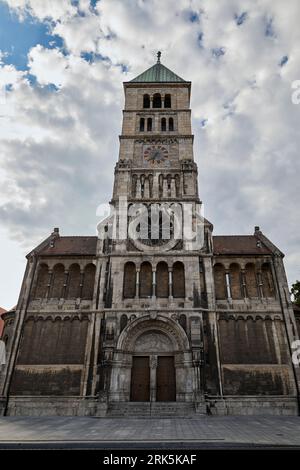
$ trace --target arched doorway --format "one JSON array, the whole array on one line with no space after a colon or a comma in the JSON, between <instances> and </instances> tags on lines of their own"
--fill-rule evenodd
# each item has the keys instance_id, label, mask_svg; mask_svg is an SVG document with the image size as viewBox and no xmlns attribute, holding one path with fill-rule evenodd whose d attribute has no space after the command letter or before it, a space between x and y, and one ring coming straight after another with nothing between
<instances>
[{"instance_id":1,"label":"arched doorway","mask_svg":"<svg viewBox=\"0 0 300 470\"><path fill-rule=\"evenodd\" d=\"M192 355L187 335L179 323L166 316L149 313L128 323L119 336L113 358L110 383L109 398L110 402L143 401L179 401L190 402L194 400L196 389L195 373L192 359Z\"/></svg>"},{"instance_id":2,"label":"arched doorway","mask_svg":"<svg viewBox=\"0 0 300 470\"><path fill-rule=\"evenodd\" d=\"M156 330L149 330L138 337L135 342L132 360L130 398L131 401L176 401L176 385L175 368L174 347L171 341L166 334Z\"/></svg>"}]
</instances>

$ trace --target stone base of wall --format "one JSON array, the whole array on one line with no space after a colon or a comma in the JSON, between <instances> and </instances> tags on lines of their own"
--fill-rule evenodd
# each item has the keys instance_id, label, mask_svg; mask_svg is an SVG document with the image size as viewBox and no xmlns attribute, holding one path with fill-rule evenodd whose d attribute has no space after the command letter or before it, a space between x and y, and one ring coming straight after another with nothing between
<instances>
[{"instance_id":1,"label":"stone base of wall","mask_svg":"<svg viewBox=\"0 0 300 470\"><path fill-rule=\"evenodd\" d=\"M267 415L298 416L298 403L296 397L272 396L245 396L241 397L231 396L226 396L221 399L220 397L207 397L206 401L208 414L221 416L228 415Z\"/></svg>"},{"instance_id":2,"label":"stone base of wall","mask_svg":"<svg viewBox=\"0 0 300 470\"><path fill-rule=\"evenodd\" d=\"M51 397L45 396L41 397L33 396L11 396L8 403L7 416L95 416L102 417L106 416L107 410L107 404L99 401L97 398L65 397Z\"/></svg>"},{"instance_id":3,"label":"stone base of wall","mask_svg":"<svg viewBox=\"0 0 300 470\"><path fill-rule=\"evenodd\" d=\"M80 416L113 417L114 413L108 412L108 404L105 402L101 402L96 398L66 397L61 397L13 396L9 399L6 416ZM209 396L201 406L194 409L194 414L200 416L206 414L219 416L234 415L255 415L298 416L298 405L296 397L273 396L274 397L250 396L239 397L231 396L227 396L222 398L218 397ZM0 401L0 416L4 416L5 404L5 400ZM188 405L188 403L182 403L182 405ZM173 413L174 419L177 413ZM175 402L176 406L181 403ZM122 408L126 405L122 403ZM156 412L158 418L160 414ZM134 405L129 402L129 405Z\"/></svg>"}]
</instances>

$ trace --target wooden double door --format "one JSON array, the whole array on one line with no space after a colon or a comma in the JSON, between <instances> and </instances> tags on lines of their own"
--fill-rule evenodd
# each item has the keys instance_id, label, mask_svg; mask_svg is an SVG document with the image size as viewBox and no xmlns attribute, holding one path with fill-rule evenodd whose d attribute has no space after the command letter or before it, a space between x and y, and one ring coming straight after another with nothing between
<instances>
[{"instance_id":1,"label":"wooden double door","mask_svg":"<svg viewBox=\"0 0 300 470\"><path fill-rule=\"evenodd\" d=\"M175 375L174 356L157 356L157 365L155 369L151 371L150 368L150 356L134 356L133 359L131 381L131 395L130 397L131 401L141 401L145 402L150 400L151 395L150 390L156 387L156 394L155 401L176 401L176 386Z\"/></svg>"}]
</instances>

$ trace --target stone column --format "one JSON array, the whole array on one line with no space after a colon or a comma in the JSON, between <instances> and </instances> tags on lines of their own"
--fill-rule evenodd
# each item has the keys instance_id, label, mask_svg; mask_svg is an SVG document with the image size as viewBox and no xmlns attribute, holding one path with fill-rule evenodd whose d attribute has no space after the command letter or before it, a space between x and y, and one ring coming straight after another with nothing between
<instances>
[{"instance_id":1,"label":"stone column","mask_svg":"<svg viewBox=\"0 0 300 470\"><path fill-rule=\"evenodd\" d=\"M152 299L155 299L156 297L156 268L157 267L153 268L152 273Z\"/></svg>"},{"instance_id":2,"label":"stone column","mask_svg":"<svg viewBox=\"0 0 300 470\"><path fill-rule=\"evenodd\" d=\"M226 270L225 274L226 284L227 299L230 301L232 300L231 292L230 281L230 276L229 271Z\"/></svg>"},{"instance_id":3,"label":"stone column","mask_svg":"<svg viewBox=\"0 0 300 470\"><path fill-rule=\"evenodd\" d=\"M172 198L176 198L176 189L175 180L173 177L171 180L171 196Z\"/></svg>"},{"instance_id":4,"label":"stone column","mask_svg":"<svg viewBox=\"0 0 300 470\"><path fill-rule=\"evenodd\" d=\"M241 270L242 286L242 294L245 300L247 298L247 294L246 281L246 277L245 270L243 269Z\"/></svg>"},{"instance_id":5,"label":"stone column","mask_svg":"<svg viewBox=\"0 0 300 470\"><path fill-rule=\"evenodd\" d=\"M139 176L136 183L136 197L137 199L141 199L141 182Z\"/></svg>"},{"instance_id":6,"label":"stone column","mask_svg":"<svg viewBox=\"0 0 300 470\"><path fill-rule=\"evenodd\" d=\"M147 177L144 182L144 197L145 199L149 199L150 195L149 185L149 181Z\"/></svg>"},{"instance_id":7,"label":"stone column","mask_svg":"<svg viewBox=\"0 0 300 470\"><path fill-rule=\"evenodd\" d=\"M49 270L49 274L47 288L46 298L47 300L50 296L50 293L52 284L53 276L53 271L51 270Z\"/></svg>"},{"instance_id":8,"label":"stone column","mask_svg":"<svg viewBox=\"0 0 300 470\"><path fill-rule=\"evenodd\" d=\"M81 271L80 274L80 279L79 292L79 296L80 300L82 298L82 294L84 279L84 271Z\"/></svg>"},{"instance_id":9,"label":"stone column","mask_svg":"<svg viewBox=\"0 0 300 470\"><path fill-rule=\"evenodd\" d=\"M260 298L264 298L263 291L262 274L260 270L258 270L257 275L258 285L258 289Z\"/></svg>"},{"instance_id":10,"label":"stone column","mask_svg":"<svg viewBox=\"0 0 300 470\"><path fill-rule=\"evenodd\" d=\"M173 271L172 267L170 267L168 268L169 276L169 300L173 300Z\"/></svg>"},{"instance_id":11,"label":"stone column","mask_svg":"<svg viewBox=\"0 0 300 470\"><path fill-rule=\"evenodd\" d=\"M152 196L154 199L158 199L159 195L159 175L156 171L153 176L153 183Z\"/></svg>"},{"instance_id":12,"label":"stone column","mask_svg":"<svg viewBox=\"0 0 300 470\"><path fill-rule=\"evenodd\" d=\"M164 198L168 197L168 182L166 178L164 178L163 181L163 196Z\"/></svg>"},{"instance_id":13,"label":"stone column","mask_svg":"<svg viewBox=\"0 0 300 470\"><path fill-rule=\"evenodd\" d=\"M156 383L157 363L157 356L155 355L151 355L150 358L150 402L152 402L156 401Z\"/></svg>"},{"instance_id":14,"label":"stone column","mask_svg":"<svg viewBox=\"0 0 300 470\"><path fill-rule=\"evenodd\" d=\"M67 269L64 274L65 274L65 278L63 286L62 294L62 298L66 299L67 289L69 276L69 272Z\"/></svg>"},{"instance_id":15,"label":"stone column","mask_svg":"<svg viewBox=\"0 0 300 470\"><path fill-rule=\"evenodd\" d=\"M140 276L140 270L138 269L136 269L136 289L135 298L138 299L139 297L139 286L140 280L139 282Z\"/></svg>"}]
</instances>

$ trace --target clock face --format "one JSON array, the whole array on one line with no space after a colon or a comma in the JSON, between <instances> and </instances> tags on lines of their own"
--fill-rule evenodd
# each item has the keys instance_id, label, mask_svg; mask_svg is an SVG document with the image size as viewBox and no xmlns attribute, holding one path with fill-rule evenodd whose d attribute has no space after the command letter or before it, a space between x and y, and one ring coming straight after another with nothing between
<instances>
[{"instance_id":1,"label":"clock face","mask_svg":"<svg viewBox=\"0 0 300 470\"><path fill-rule=\"evenodd\" d=\"M168 152L167 148L161 145L151 145L153 146L148 146L144 151L144 156L145 160L149 162L152 166L157 165L159 165L165 161L168 157Z\"/></svg>"}]
</instances>

